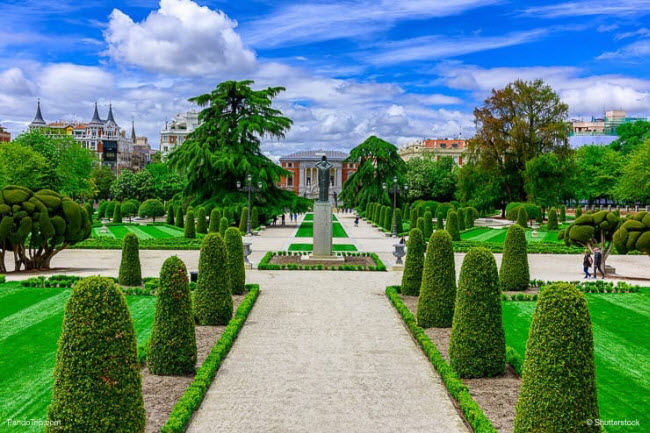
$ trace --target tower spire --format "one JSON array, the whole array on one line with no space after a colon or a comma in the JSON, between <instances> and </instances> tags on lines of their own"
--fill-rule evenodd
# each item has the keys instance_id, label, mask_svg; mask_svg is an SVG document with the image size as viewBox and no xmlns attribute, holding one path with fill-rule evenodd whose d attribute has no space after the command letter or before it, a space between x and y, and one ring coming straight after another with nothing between
<instances>
[{"instance_id":1,"label":"tower spire","mask_svg":"<svg viewBox=\"0 0 650 433\"><path fill-rule=\"evenodd\" d=\"M137 140L137 139L135 131L134 122L132 119L132 123L131 138L132 142L135 144Z\"/></svg>"},{"instance_id":2,"label":"tower spire","mask_svg":"<svg viewBox=\"0 0 650 433\"><path fill-rule=\"evenodd\" d=\"M103 125L103 123L100 118L98 113L98 109L97 102L95 102L94 111L93 117L90 123L90 125Z\"/></svg>"},{"instance_id":3,"label":"tower spire","mask_svg":"<svg viewBox=\"0 0 650 433\"><path fill-rule=\"evenodd\" d=\"M109 111L107 121L107 123L110 122L116 123L114 118L112 108L112 104L109 104Z\"/></svg>"},{"instance_id":4,"label":"tower spire","mask_svg":"<svg viewBox=\"0 0 650 433\"><path fill-rule=\"evenodd\" d=\"M41 113L40 102L40 97L37 102L37 111L34 119L29 126L32 127L45 126L46 124Z\"/></svg>"}]
</instances>

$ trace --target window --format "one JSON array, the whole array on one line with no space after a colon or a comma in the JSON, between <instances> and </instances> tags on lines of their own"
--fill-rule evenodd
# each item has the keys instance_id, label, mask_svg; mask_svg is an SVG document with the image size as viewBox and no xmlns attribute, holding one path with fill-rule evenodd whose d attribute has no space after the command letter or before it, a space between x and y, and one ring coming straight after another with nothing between
<instances>
[{"instance_id":1,"label":"window","mask_svg":"<svg viewBox=\"0 0 650 433\"><path fill-rule=\"evenodd\" d=\"M452 143L452 148L458 148L458 143Z\"/></svg>"},{"instance_id":2,"label":"window","mask_svg":"<svg viewBox=\"0 0 650 433\"><path fill-rule=\"evenodd\" d=\"M441 148L446 148L446 143L440 143L439 146Z\"/></svg>"},{"instance_id":3,"label":"window","mask_svg":"<svg viewBox=\"0 0 650 433\"><path fill-rule=\"evenodd\" d=\"M292 187L293 185L293 175L289 175L287 178L287 186Z\"/></svg>"}]
</instances>

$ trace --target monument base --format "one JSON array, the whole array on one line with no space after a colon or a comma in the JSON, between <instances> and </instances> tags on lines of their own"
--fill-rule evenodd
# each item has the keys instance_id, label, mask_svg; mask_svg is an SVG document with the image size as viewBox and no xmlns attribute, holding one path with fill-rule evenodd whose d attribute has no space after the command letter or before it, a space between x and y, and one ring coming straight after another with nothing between
<instances>
[{"instance_id":1,"label":"monument base","mask_svg":"<svg viewBox=\"0 0 650 433\"><path fill-rule=\"evenodd\" d=\"M332 205L328 202L316 202L314 206L313 239L313 256L320 257L332 257Z\"/></svg>"},{"instance_id":2,"label":"monument base","mask_svg":"<svg viewBox=\"0 0 650 433\"><path fill-rule=\"evenodd\" d=\"M345 260L343 256L337 256L333 255L325 256L320 256L314 254L307 256L303 256L301 259L302 262L315 262L331 264L342 264Z\"/></svg>"}]
</instances>

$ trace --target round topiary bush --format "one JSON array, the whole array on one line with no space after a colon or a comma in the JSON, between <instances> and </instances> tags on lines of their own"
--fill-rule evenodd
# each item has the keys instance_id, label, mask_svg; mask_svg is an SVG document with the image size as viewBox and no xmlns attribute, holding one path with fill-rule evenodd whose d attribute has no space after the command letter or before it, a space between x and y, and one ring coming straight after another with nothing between
<instances>
[{"instance_id":1,"label":"round topiary bush","mask_svg":"<svg viewBox=\"0 0 650 433\"><path fill-rule=\"evenodd\" d=\"M220 231L220 221L222 217L221 214L222 216L220 209L216 208L212 209L212 210L210 214L210 220L208 232L211 233L216 233Z\"/></svg>"},{"instance_id":2,"label":"round topiary bush","mask_svg":"<svg viewBox=\"0 0 650 433\"><path fill-rule=\"evenodd\" d=\"M558 225L558 217L557 212L555 208L551 208L549 212L548 217L547 229L550 230L557 230L559 226Z\"/></svg>"},{"instance_id":3,"label":"round topiary bush","mask_svg":"<svg viewBox=\"0 0 650 433\"><path fill-rule=\"evenodd\" d=\"M184 217L182 205L179 204L176 208L175 219L176 226L180 228L184 228Z\"/></svg>"},{"instance_id":4,"label":"round topiary bush","mask_svg":"<svg viewBox=\"0 0 650 433\"><path fill-rule=\"evenodd\" d=\"M206 212L205 208L201 207L199 207L197 215L196 232L202 234L207 234L207 229Z\"/></svg>"},{"instance_id":5,"label":"round topiary bush","mask_svg":"<svg viewBox=\"0 0 650 433\"><path fill-rule=\"evenodd\" d=\"M453 241L459 241L461 240L460 236L460 232L458 222L458 215L456 211L450 210L447 216L447 225L446 229L452 238Z\"/></svg>"},{"instance_id":6,"label":"round topiary bush","mask_svg":"<svg viewBox=\"0 0 650 433\"><path fill-rule=\"evenodd\" d=\"M151 333L150 346L147 356L147 364L151 373L164 376L189 374L194 372L197 360L197 350L194 321L186 266L177 256L173 256L164 261L160 274L160 280L157 293L155 316Z\"/></svg>"},{"instance_id":7,"label":"round topiary bush","mask_svg":"<svg viewBox=\"0 0 650 433\"><path fill-rule=\"evenodd\" d=\"M88 277L76 284L66 304L61 335L59 339L51 404L48 410L48 424L45 428L45 432L144 432L146 419L141 387L140 367L138 363L135 331L124 296L111 279L98 277Z\"/></svg>"},{"instance_id":8,"label":"round topiary bush","mask_svg":"<svg viewBox=\"0 0 650 433\"><path fill-rule=\"evenodd\" d=\"M424 268L416 313L418 325L424 328L432 327L447 328L452 326L456 293L455 266L451 236L444 230L435 230L427 246Z\"/></svg>"},{"instance_id":9,"label":"round topiary bush","mask_svg":"<svg viewBox=\"0 0 650 433\"><path fill-rule=\"evenodd\" d=\"M514 426L514 432L600 432L600 426L587 424L588 420L600 419L597 400L592 329L589 312L584 294L569 283L557 283L546 288L541 294L533 315L526 351L520 394L516 407Z\"/></svg>"},{"instance_id":10,"label":"round topiary bush","mask_svg":"<svg viewBox=\"0 0 650 433\"><path fill-rule=\"evenodd\" d=\"M122 218L121 205L120 203L116 203L114 207L113 215L112 219L112 223L122 223Z\"/></svg>"},{"instance_id":11,"label":"round topiary bush","mask_svg":"<svg viewBox=\"0 0 650 433\"><path fill-rule=\"evenodd\" d=\"M517 224L523 228L527 228L528 227L527 222L528 224L528 214L524 206L520 207L518 212L517 215Z\"/></svg>"},{"instance_id":12,"label":"round topiary bush","mask_svg":"<svg viewBox=\"0 0 650 433\"><path fill-rule=\"evenodd\" d=\"M248 216L248 207L243 207L241 213L239 225L239 229L243 234L247 234Z\"/></svg>"},{"instance_id":13,"label":"round topiary bush","mask_svg":"<svg viewBox=\"0 0 650 433\"><path fill-rule=\"evenodd\" d=\"M243 243L241 233L237 228L232 227L225 230L225 234L224 239L226 247L228 260L228 271L230 282L230 290L232 294L240 295L244 293L245 289L245 276L244 253Z\"/></svg>"},{"instance_id":14,"label":"round topiary bush","mask_svg":"<svg viewBox=\"0 0 650 433\"><path fill-rule=\"evenodd\" d=\"M195 213L191 210L187 212L186 217L184 231L184 237L188 239L192 239L196 238L195 221L194 214Z\"/></svg>"},{"instance_id":15,"label":"round topiary bush","mask_svg":"<svg viewBox=\"0 0 650 433\"><path fill-rule=\"evenodd\" d=\"M470 378L495 376L505 372L505 336L502 324L502 311L496 263L492 254L487 248L470 248L463 262L459 278L449 349L450 365L460 377Z\"/></svg>"},{"instance_id":16,"label":"round topiary bush","mask_svg":"<svg viewBox=\"0 0 650 433\"><path fill-rule=\"evenodd\" d=\"M127 286L138 286L142 285L141 267L139 255L139 238L132 232L126 234L123 240L123 245L121 261L118 280L120 285Z\"/></svg>"},{"instance_id":17,"label":"round topiary bush","mask_svg":"<svg viewBox=\"0 0 650 433\"><path fill-rule=\"evenodd\" d=\"M222 236L217 233L210 233L204 237L200 253L197 285L195 291L195 315L200 325L227 325L232 316L233 310L233 303L230 291L230 285L228 272L226 247Z\"/></svg>"},{"instance_id":18,"label":"round topiary bush","mask_svg":"<svg viewBox=\"0 0 650 433\"><path fill-rule=\"evenodd\" d=\"M175 210L173 204L170 203L167 209L166 219L166 223L170 225L174 225L174 216Z\"/></svg>"},{"instance_id":19,"label":"round topiary bush","mask_svg":"<svg viewBox=\"0 0 650 433\"><path fill-rule=\"evenodd\" d=\"M401 290L404 295L418 296L422 281L422 277L424 262L425 243L422 231L417 228L410 230L407 246L407 251L401 285Z\"/></svg>"},{"instance_id":20,"label":"round topiary bush","mask_svg":"<svg viewBox=\"0 0 650 433\"><path fill-rule=\"evenodd\" d=\"M152 218L155 223L156 218L165 215L164 207L161 201L156 199L150 199L143 202L140 206L138 210L138 215L142 218Z\"/></svg>"},{"instance_id":21,"label":"round topiary bush","mask_svg":"<svg viewBox=\"0 0 650 433\"><path fill-rule=\"evenodd\" d=\"M530 280L529 264L527 254L527 247L525 234L525 230L517 224L513 224L508 229L504 245L504 251L501 265L499 273L499 282L503 291L522 291L528 289Z\"/></svg>"},{"instance_id":22,"label":"round topiary bush","mask_svg":"<svg viewBox=\"0 0 650 433\"><path fill-rule=\"evenodd\" d=\"M225 236L225 233L226 231L229 227L229 223L228 219L224 216L225 217L222 217L219 224L219 228L218 232L223 236Z\"/></svg>"},{"instance_id":23,"label":"round topiary bush","mask_svg":"<svg viewBox=\"0 0 650 433\"><path fill-rule=\"evenodd\" d=\"M424 239L428 241L428 240L431 236L433 232L433 225L432 214L429 210L424 213L424 232L423 230Z\"/></svg>"}]
</instances>

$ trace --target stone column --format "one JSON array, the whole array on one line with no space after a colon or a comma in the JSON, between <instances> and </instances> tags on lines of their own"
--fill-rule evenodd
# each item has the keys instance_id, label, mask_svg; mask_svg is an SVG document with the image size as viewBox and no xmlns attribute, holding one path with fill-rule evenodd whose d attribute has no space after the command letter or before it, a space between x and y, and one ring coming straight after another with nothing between
<instances>
[{"instance_id":1,"label":"stone column","mask_svg":"<svg viewBox=\"0 0 650 433\"><path fill-rule=\"evenodd\" d=\"M332 257L332 205L328 202L316 202L314 205L314 214L313 231L314 235L313 242L313 254L314 258L323 257Z\"/></svg>"}]
</instances>

